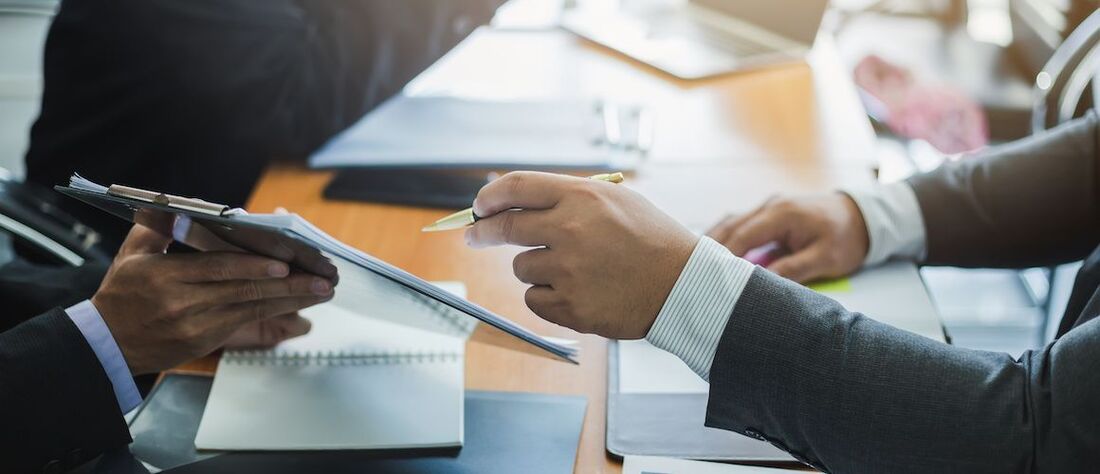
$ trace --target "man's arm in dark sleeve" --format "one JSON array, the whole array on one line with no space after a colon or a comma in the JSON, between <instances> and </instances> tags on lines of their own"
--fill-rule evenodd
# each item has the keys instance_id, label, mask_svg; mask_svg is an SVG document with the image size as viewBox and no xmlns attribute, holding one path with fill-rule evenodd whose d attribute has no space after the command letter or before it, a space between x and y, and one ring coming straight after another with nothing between
<instances>
[{"instance_id":1,"label":"man's arm in dark sleeve","mask_svg":"<svg viewBox=\"0 0 1100 474\"><path fill-rule=\"evenodd\" d=\"M1085 116L1046 133L996 148L981 156L946 165L932 172L909 179L919 201L927 237L927 263L960 266L1017 268L1048 265L1078 260L1087 255L1100 239L1100 165L1100 130L1096 113L1092 111Z\"/></svg>"},{"instance_id":2,"label":"man's arm in dark sleeve","mask_svg":"<svg viewBox=\"0 0 1100 474\"><path fill-rule=\"evenodd\" d=\"M92 349L67 314L58 308L36 317L0 334L0 424L0 472L38 472L51 463L59 464L62 470L67 470L108 449L127 445L131 440L111 383Z\"/></svg>"},{"instance_id":3,"label":"man's arm in dark sleeve","mask_svg":"<svg viewBox=\"0 0 1100 474\"><path fill-rule=\"evenodd\" d=\"M1100 319L1081 325L1041 351L1026 353L1018 359L1002 354L953 347L897 329L845 310L837 302L757 268L744 288L725 327L710 368L711 391L706 424L765 439L820 468L833 472L1088 472L1100 463L1100 401L1100 378L1095 377L1100 354Z\"/></svg>"},{"instance_id":4,"label":"man's arm in dark sleeve","mask_svg":"<svg viewBox=\"0 0 1100 474\"><path fill-rule=\"evenodd\" d=\"M107 263L87 263L79 267L42 265L17 259L0 267L0 300L4 309L0 313L0 332L5 331L35 316L46 312L55 307L67 307L91 297L99 286L108 268Z\"/></svg>"}]
</instances>

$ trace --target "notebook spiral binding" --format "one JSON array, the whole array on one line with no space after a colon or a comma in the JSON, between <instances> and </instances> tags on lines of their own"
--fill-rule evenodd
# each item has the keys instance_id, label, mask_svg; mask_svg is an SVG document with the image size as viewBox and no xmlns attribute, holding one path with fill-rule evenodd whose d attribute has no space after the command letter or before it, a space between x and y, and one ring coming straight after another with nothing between
<instances>
[{"instance_id":1,"label":"notebook spiral binding","mask_svg":"<svg viewBox=\"0 0 1100 474\"><path fill-rule=\"evenodd\" d=\"M267 350L237 350L223 353L222 361L228 364L249 365L307 366L311 365L338 366L387 365L422 363L447 363L463 361L463 354L455 352L406 351L388 351L373 353L366 353L347 351L323 351L280 353Z\"/></svg>"}]
</instances>

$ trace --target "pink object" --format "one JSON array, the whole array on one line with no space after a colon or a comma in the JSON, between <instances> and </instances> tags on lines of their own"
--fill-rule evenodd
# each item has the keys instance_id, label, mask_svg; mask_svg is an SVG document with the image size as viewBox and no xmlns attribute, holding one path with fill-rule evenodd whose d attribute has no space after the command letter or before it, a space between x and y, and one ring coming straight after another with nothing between
<instances>
[{"instance_id":1,"label":"pink object","mask_svg":"<svg viewBox=\"0 0 1100 474\"><path fill-rule=\"evenodd\" d=\"M772 263L788 253L784 247L777 242L772 242L750 250L746 252L743 258L750 263L766 268Z\"/></svg>"},{"instance_id":2,"label":"pink object","mask_svg":"<svg viewBox=\"0 0 1100 474\"><path fill-rule=\"evenodd\" d=\"M960 91L947 85L933 85L917 83L909 71L871 54L860 61L854 70L855 82L860 88L870 114L883 122L897 135L909 138L925 140L940 151L947 154L970 152L985 147L989 140L987 120L980 106Z\"/></svg>"}]
</instances>

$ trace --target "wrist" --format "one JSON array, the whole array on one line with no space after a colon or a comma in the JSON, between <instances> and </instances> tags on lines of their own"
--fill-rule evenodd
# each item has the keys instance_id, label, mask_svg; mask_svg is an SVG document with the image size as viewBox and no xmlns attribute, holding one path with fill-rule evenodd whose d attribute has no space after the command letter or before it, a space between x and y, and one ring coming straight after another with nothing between
<instances>
[{"instance_id":1,"label":"wrist","mask_svg":"<svg viewBox=\"0 0 1100 474\"><path fill-rule=\"evenodd\" d=\"M122 333L117 323L113 322L112 318L116 315L115 311L109 305L104 303L102 298L98 292L88 300L88 301L98 314L105 325L112 335L115 344L122 356L123 361L126 365L131 375L135 376L153 372L134 365L135 358L131 348L128 345L125 337L119 337Z\"/></svg>"},{"instance_id":2,"label":"wrist","mask_svg":"<svg viewBox=\"0 0 1100 474\"><path fill-rule=\"evenodd\" d=\"M725 326L742 292L754 270L755 266L744 260L735 256L720 244L708 238L698 240L671 292L647 333L646 338L650 343L679 357L702 378L709 379L710 366Z\"/></svg>"},{"instance_id":3,"label":"wrist","mask_svg":"<svg viewBox=\"0 0 1100 474\"><path fill-rule=\"evenodd\" d=\"M636 337L644 338L651 330L662 310L667 304L680 282L693 256L698 250L701 238L695 234L685 230L686 234L684 238L677 240L677 244L670 250L666 250L663 254L669 257L669 261L662 273L664 277L662 278L664 291L657 293L656 304L652 305L652 310L646 312L645 323Z\"/></svg>"},{"instance_id":4,"label":"wrist","mask_svg":"<svg viewBox=\"0 0 1100 474\"><path fill-rule=\"evenodd\" d=\"M923 218L916 196L909 184L903 182L899 182L858 190L842 190L858 208L868 240L867 250L863 261L863 265L875 265L893 258L920 260L924 258L926 241Z\"/></svg>"},{"instance_id":5,"label":"wrist","mask_svg":"<svg viewBox=\"0 0 1100 474\"><path fill-rule=\"evenodd\" d=\"M870 234L864 214L856 200L846 192L838 192L839 198L846 210L847 220L846 226L849 232L845 233L850 237L852 249L857 262L857 266L866 260L870 250L871 240Z\"/></svg>"}]
</instances>

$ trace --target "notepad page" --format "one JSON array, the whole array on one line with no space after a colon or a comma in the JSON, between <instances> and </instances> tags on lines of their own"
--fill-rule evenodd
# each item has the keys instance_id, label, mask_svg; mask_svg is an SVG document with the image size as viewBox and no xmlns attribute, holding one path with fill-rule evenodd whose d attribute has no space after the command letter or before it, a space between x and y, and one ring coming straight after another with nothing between
<instances>
[{"instance_id":1,"label":"notepad page","mask_svg":"<svg viewBox=\"0 0 1100 474\"><path fill-rule=\"evenodd\" d=\"M461 446L463 438L464 340L362 316L328 303L302 312L313 324L310 334L282 343L271 351L228 351L221 360L195 442L198 449L247 450L387 449Z\"/></svg>"}]
</instances>

